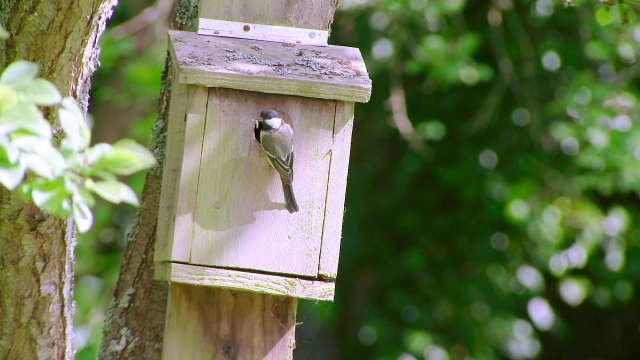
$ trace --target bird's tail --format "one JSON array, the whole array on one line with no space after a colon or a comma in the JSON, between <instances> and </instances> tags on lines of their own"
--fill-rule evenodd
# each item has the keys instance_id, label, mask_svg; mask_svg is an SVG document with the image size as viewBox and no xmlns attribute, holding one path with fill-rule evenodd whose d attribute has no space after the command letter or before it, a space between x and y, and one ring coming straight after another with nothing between
<instances>
[{"instance_id":1,"label":"bird's tail","mask_svg":"<svg viewBox=\"0 0 640 360\"><path fill-rule=\"evenodd\" d=\"M282 180L282 185L284 194L285 202L286 202L287 210L291 213L297 212L299 209L293 191L292 185L288 184L283 181Z\"/></svg>"}]
</instances>

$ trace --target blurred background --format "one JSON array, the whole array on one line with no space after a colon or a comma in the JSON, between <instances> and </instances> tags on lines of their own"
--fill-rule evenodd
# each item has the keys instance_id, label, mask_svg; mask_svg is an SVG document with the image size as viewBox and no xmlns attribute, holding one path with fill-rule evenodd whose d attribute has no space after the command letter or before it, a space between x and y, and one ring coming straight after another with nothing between
<instances>
[{"instance_id":1,"label":"blurred background","mask_svg":"<svg viewBox=\"0 0 640 360\"><path fill-rule=\"evenodd\" d=\"M374 84L370 103L357 104L336 297L335 303L299 302L296 359L640 359L640 238L639 217L640 165L639 88L640 24L636 21L637 1L488 0L342 0L333 24L330 43L360 48ZM94 77L91 104L95 142L111 142L126 136L148 145L155 119L166 50L166 33L172 0L122 1L118 7L102 40L101 66ZM78 241L76 276L76 339L79 359L95 359L102 328L118 274L127 229L136 213L134 208L100 203L95 212L95 227ZM138 194L143 187L144 173L128 179Z\"/></svg>"}]
</instances>

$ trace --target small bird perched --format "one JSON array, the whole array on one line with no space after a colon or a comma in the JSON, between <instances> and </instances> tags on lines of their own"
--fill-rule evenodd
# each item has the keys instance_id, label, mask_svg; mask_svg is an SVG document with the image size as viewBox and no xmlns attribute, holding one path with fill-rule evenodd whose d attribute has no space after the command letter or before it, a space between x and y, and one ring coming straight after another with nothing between
<instances>
[{"instance_id":1,"label":"small bird perched","mask_svg":"<svg viewBox=\"0 0 640 360\"><path fill-rule=\"evenodd\" d=\"M267 109L262 111L259 118L255 120L255 124L254 135L256 139L262 146L270 165L279 173L281 180L287 209L291 214L299 210L293 191L292 184L294 175L293 171L294 151L293 139L294 135L291 127L282 120L281 115L275 110L271 109Z\"/></svg>"}]
</instances>

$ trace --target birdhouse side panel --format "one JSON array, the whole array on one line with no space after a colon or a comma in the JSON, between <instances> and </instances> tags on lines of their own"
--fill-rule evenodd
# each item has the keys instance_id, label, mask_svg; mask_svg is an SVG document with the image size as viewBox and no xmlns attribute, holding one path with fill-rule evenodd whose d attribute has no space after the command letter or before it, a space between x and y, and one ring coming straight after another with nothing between
<instances>
[{"instance_id":1,"label":"birdhouse side panel","mask_svg":"<svg viewBox=\"0 0 640 360\"><path fill-rule=\"evenodd\" d=\"M334 139L332 151L331 163L327 193L327 204L325 212L325 219L320 259L319 276L323 278L335 279L337 275L343 219L345 211L345 198L352 133L354 116L354 102L337 101L334 131Z\"/></svg>"},{"instance_id":2,"label":"birdhouse side panel","mask_svg":"<svg viewBox=\"0 0 640 360\"><path fill-rule=\"evenodd\" d=\"M324 217L336 105L336 101L258 93L227 89L212 88L209 93L196 213L191 263L200 265L258 270L268 272L317 277ZM274 109L280 112L284 121L294 130L294 173L293 188L300 210L292 214L286 210L280 177L269 164L260 144L254 139L254 120L265 109Z\"/></svg>"},{"instance_id":3,"label":"birdhouse side panel","mask_svg":"<svg viewBox=\"0 0 640 360\"><path fill-rule=\"evenodd\" d=\"M191 242L193 231L193 215L195 208L195 194L204 126L204 115L208 92L207 88L202 86L186 86L175 81L172 90L171 101L169 107L168 126L165 153L165 160L159 209L157 239L155 254L155 261L188 261L191 253ZM191 176L195 171L195 178ZM192 159L198 160L195 164Z\"/></svg>"}]
</instances>

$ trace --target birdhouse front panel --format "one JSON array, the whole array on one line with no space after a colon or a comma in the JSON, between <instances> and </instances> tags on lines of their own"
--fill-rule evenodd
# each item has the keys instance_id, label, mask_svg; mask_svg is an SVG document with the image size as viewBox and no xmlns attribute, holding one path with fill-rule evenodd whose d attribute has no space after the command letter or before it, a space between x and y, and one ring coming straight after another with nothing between
<instances>
[{"instance_id":1,"label":"birdhouse front panel","mask_svg":"<svg viewBox=\"0 0 640 360\"><path fill-rule=\"evenodd\" d=\"M259 270L269 272L317 276L328 184L336 106L336 101L267 94L227 89L211 88L209 92L197 190L194 230L190 261L194 264ZM254 137L254 121L263 109L276 109L294 132L293 190L299 206L299 212L291 213L286 209L280 176L269 164L259 142Z\"/></svg>"}]
</instances>

